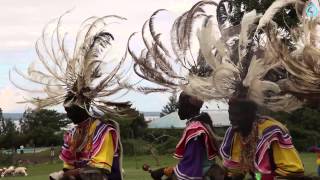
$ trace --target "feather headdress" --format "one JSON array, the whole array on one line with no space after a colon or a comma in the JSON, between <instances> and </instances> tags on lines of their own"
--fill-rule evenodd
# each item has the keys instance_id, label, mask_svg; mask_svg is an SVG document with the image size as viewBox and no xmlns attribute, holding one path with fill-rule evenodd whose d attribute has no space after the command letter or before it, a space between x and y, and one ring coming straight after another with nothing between
<instances>
[{"instance_id":1,"label":"feather headdress","mask_svg":"<svg viewBox=\"0 0 320 180\"><path fill-rule=\"evenodd\" d=\"M173 24L170 32L166 33L160 33L155 30L156 18L159 13L166 10L157 10L144 24L142 30L142 37L145 48L141 51L140 56L136 54L128 44L128 51L134 60L134 71L141 78L158 85L159 86L139 87L138 90L145 93L158 92L165 92L184 91L190 95L203 99L197 91L202 91L201 86L207 86L207 81L196 77L200 76L205 79L207 77L211 74L211 68L206 63L199 49L192 49L192 43L191 39L195 37L194 32L197 26L198 20L206 17L203 7L207 5L217 4L209 1L205 2L201 1L195 5L188 11L183 14L176 19ZM169 41L164 41L161 37L167 35L169 36ZM131 40L134 34L129 38L129 43ZM207 88L203 88L204 91Z\"/></svg>"},{"instance_id":2,"label":"feather headdress","mask_svg":"<svg viewBox=\"0 0 320 180\"><path fill-rule=\"evenodd\" d=\"M235 96L252 100L258 104L274 111L292 111L302 106L307 100L315 97L319 97L320 84L319 67L319 50L316 46L319 39L316 32L316 24L319 22L318 17L310 19L300 17L299 21L295 27L289 28L290 38L289 36L290 46L283 32L273 19L276 13L289 5L295 6L298 14L304 3L299 0L277 0L266 11L263 15L259 14L254 10L244 14L239 25L220 28L222 36L218 37L212 30L213 26L212 19L208 18L207 22L200 29L198 33L201 51L205 59L213 70L212 76L211 89L217 89L211 92L225 99L229 99Z\"/></svg>"},{"instance_id":3,"label":"feather headdress","mask_svg":"<svg viewBox=\"0 0 320 180\"><path fill-rule=\"evenodd\" d=\"M123 88L121 81L123 78L123 72L122 67L125 60L126 52L122 59L116 63L112 63L110 58L105 61L108 51L114 38L112 34L106 31L107 23L126 19L122 17L114 15L99 18L91 17L83 22L77 34L73 49L73 51L69 51L68 46L70 42L66 41L66 33L62 33L63 26L61 25L62 15L58 20L54 30L50 31L49 27L54 23L49 23L44 29L41 37L36 43L36 51L42 66L37 68L36 64L32 63L28 69L28 75L14 68L14 71L25 79L37 84L40 84L43 88L36 90L29 89L22 87L17 84L10 78L12 83L17 87L26 91L39 93L43 93L44 97L28 99L23 103L33 103L37 108L42 108L59 104L64 102L64 106L69 106L73 104L84 108L89 112L88 106L93 110L99 110L110 116L121 116L127 114L130 110L130 104L127 102L121 103L106 101L104 97L112 96L120 92ZM108 72L101 72L104 66L111 70Z\"/></svg>"},{"instance_id":4,"label":"feather headdress","mask_svg":"<svg viewBox=\"0 0 320 180\"><path fill-rule=\"evenodd\" d=\"M310 17L307 12L305 15L300 17L300 22L298 27L291 30L292 32L292 40L293 48L288 49L285 45L285 43L278 38L279 33L273 30L276 26L276 24L270 26L272 26L268 32L268 45L266 48L266 52L270 52L270 56L276 58L281 64L288 74L286 79L281 80L281 87L282 91L292 94L300 99L307 100L311 100L315 99L319 100L320 96L320 51L319 47L320 39L318 33L320 25L320 18L318 15ZM303 4L300 0L296 0L292 3L299 3L305 6L309 6L309 3ZM318 7L314 7L319 11L319 5ZM304 9L307 11L309 9Z\"/></svg>"},{"instance_id":5,"label":"feather headdress","mask_svg":"<svg viewBox=\"0 0 320 180\"><path fill-rule=\"evenodd\" d=\"M151 17L145 24L142 33L146 48L140 56L136 56L129 48L129 52L135 60L135 72L141 77L162 86L159 90L154 88L142 89L147 92L162 91L178 88L203 100L227 100L235 96L252 100L258 104L274 111L292 111L302 106L307 100L319 95L319 69L317 39L315 29L318 19L306 19L301 16L301 10L305 4L300 0L276 0L264 13L258 13L254 10L248 12L243 11L239 21L229 19L227 13L224 17L220 13L227 10L220 5L228 0L224 0L218 5L210 1L202 1L196 4L188 11L176 19L171 30L171 41L173 52L173 57L160 40L161 35L153 30L155 13ZM206 76L202 76L191 68L198 64L189 56L192 46L191 38L197 36L199 47L198 56L207 62L203 63L210 66L210 72ZM278 24L280 20L273 17L288 6L295 7L298 22L287 27ZM217 15L207 14L203 8L208 5L217 7ZM188 69L188 74L184 75L174 70L175 65ZM145 35L148 24L151 34L151 40L147 39ZM216 16L219 26L220 34L215 29ZM222 20L230 21L230 23L218 22Z\"/></svg>"}]
</instances>

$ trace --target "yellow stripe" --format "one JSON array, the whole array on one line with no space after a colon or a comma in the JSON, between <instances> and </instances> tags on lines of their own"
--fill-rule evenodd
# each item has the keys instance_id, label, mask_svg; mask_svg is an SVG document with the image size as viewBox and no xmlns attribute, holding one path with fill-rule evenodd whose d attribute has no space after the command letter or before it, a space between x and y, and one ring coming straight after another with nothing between
<instances>
[{"instance_id":1,"label":"yellow stripe","mask_svg":"<svg viewBox=\"0 0 320 180\"><path fill-rule=\"evenodd\" d=\"M100 150L95 156L91 158L88 165L92 167L94 167L106 169L110 171L111 170L110 168L113 163L114 151L114 146L112 136L110 132L109 132L105 134L102 140L103 142L102 146L101 146Z\"/></svg>"},{"instance_id":2,"label":"yellow stripe","mask_svg":"<svg viewBox=\"0 0 320 180\"><path fill-rule=\"evenodd\" d=\"M74 169L74 166L71 165L65 162L63 164L63 168L66 169Z\"/></svg>"}]
</instances>

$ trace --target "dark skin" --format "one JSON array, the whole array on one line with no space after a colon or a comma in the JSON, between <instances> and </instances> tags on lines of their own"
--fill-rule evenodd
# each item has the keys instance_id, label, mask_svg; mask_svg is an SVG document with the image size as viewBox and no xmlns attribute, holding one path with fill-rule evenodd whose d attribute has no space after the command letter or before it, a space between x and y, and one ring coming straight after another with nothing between
<instances>
[{"instance_id":1,"label":"dark skin","mask_svg":"<svg viewBox=\"0 0 320 180\"><path fill-rule=\"evenodd\" d=\"M250 133L252 129L253 122L256 120L257 114L257 105L253 102L248 100L236 99L232 99L234 100L230 100L228 112L229 112L229 119L233 129L239 132L243 137L247 137Z\"/></svg>"},{"instance_id":2,"label":"dark skin","mask_svg":"<svg viewBox=\"0 0 320 180\"><path fill-rule=\"evenodd\" d=\"M73 123L76 124L80 123L89 118L90 116L85 109L82 108L76 105L73 105L69 107L65 107L65 110L67 114L67 117L71 120L72 120Z\"/></svg>"},{"instance_id":3,"label":"dark skin","mask_svg":"<svg viewBox=\"0 0 320 180\"><path fill-rule=\"evenodd\" d=\"M91 180L89 179L98 180L102 180L106 179L106 174L107 174L111 173L106 170L97 168L93 168L88 166L87 167L74 169L63 169L64 171L63 180ZM88 113L88 112L84 107L80 107L80 106L74 103L76 101L76 97L71 93L69 93L66 97L64 104L64 106L67 116L74 124L78 124L86 120L91 117ZM84 102L88 102L84 105L88 110L90 107L90 102L85 100L84 101Z\"/></svg>"},{"instance_id":4,"label":"dark skin","mask_svg":"<svg viewBox=\"0 0 320 180\"><path fill-rule=\"evenodd\" d=\"M189 119L198 115L199 115L200 111L200 109L202 106L203 102L197 100L198 102L196 103L197 105L192 104L192 97L184 93L181 93L179 97L178 104L178 114L181 120Z\"/></svg>"},{"instance_id":5,"label":"dark skin","mask_svg":"<svg viewBox=\"0 0 320 180\"><path fill-rule=\"evenodd\" d=\"M78 124L84 121L90 117L90 116L85 109L76 105L70 105L72 106L64 107L68 118L75 124ZM72 177L76 177L76 179L80 179L82 178L78 177L80 173L80 169L74 169L70 170L65 170L64 177L66 180ZM67 98L66 100L68 100Z\"/></svg>"},{"instance_id":6,"label":"dark skin","mask_svg":"<svg viewBox=\"0 0 320 180\"><path fill-rule=\"evenodd\" d=\"M85 99L84 97L76 97L73 93L69 92L66 97L65 101L64 102L64 107L67 114L67 116L74 124L78 124L89 118L90 116L87 111L84 107L81 107L76 103L75 102L80 99L78 98L84 99L84 100L80 102L86 102L85 105L87 108L88 110L90 106L90 101Z\"/></svg>"},{"instance_id":7,"label":"dark skin","mask_svg":"<svg viewBox=\"0 0 320 180\"><path fill-rule=\"evenodd\" d=\"M104 179L104 175L102 174L107 174L107 172L103 172L103 170L99 170L103 173L94 173L83 175L81 175L81 171L88 168L78 168L76 169L64 169L64 175L63 179L66 180L76 180L91 179L100 180ZM78 124L84 121L90 117L86 110L76 105L73 105L69 107L65 107L66 113L67 111L67 117L72 120L73 123ZM84 176L86 177L81 177Z\"/></svg>"},{"instance_id":8,"label":"dark skin","mask_svg":"<svg viewBox=\"0 0 320 180\"><path fill-rule=\"evenodd\" d=\"M242 137L247 137L250 133L252 130L253 122L257 120L257 105L252 101L246 99L242 99L238 98L239 99L231 99L229 102L229 111L228 109L230 122L232 126L232 127L235 131L239 132ZM292 175L294 176L288 176L282 178L284 179L312 179L311 177L298 175ZM230 179L242 179L245 177L241 177L242 175L237 176L239 177L230 177ZM252 177L254 177L254 174L251 174ZM282 179L279 176L278 179Z\"/></svg>"},{"instance_id":9,"label":"dark skin","mask_svg":"<svg viewBox=\"0 0 320 180\"><path fill-rule=\"evenodd\" d=\"M180 119L183 120L190 119L200 114L200 110L202 106L203 102L199 100L198 100L193 97L182 92L179 97L178 104L178 114ZM161 180L162 176L164 176L164 168L160 168L152 171L150 171L151 177L155 180ZM171 177L167 178L167 180L169 180L176 179L174 175Z\"/></svg>"},{"instance_id":10,"label":"dark skin","mask_svg":"<svg viewBox=\"0 0 320 180\"><path fill-rule=\"evenodd\" d=\"M82 108L76 105L72 105L69 107L65 107L65 110L67 114L67 116L74 124L78 124L84 121L90 117L85 109ZM80 169L74 169L70 170L65 170L64 177L66 180L72 177L76 177L76 179L80 179L80 177L78 177L80 172Z\"/></svg>"}]
</instances>

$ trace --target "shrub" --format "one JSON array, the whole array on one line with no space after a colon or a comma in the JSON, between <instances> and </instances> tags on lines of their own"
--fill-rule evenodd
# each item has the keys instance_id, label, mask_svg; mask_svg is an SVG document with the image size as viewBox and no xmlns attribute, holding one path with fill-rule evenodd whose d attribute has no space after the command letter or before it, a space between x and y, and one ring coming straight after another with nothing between
<instances>
[{"instance_id":1,"label":"shrub","mask_svg":"<svg viewBox=\"0 0 320 180\"><path fill-rule=\"evenodd\" d=\"M128 156L137 155L143 155L150 154L148 146L149 143L148 142L141 139L124 139L126 140L122 140L123 151L124 155L130 155Z\"/></svg>"},{"instance_id":2,"label":"shrub","mask_svg":"<svg viewBox=\"0 0 320 180\"><path fill-rule=\"evenodd\" d=\"M171 136L169 136L163 143L157 144L155 145L157 146L155 146L158 151L159 154L169 154L167 153L172 154L175 150L175 148L178 142L179 142L179 138Z\"/></svg>"},{"instance_id":3,"label":"shrub","mask_svg":"<svg viewBox=\"0 0 320 180\"><path fill-rule=\"evenodd\" d=\"M0 164L6 166L12 164L13 160L13 154L6 154L1 152L0 155Z\"/></svg>"}]
</instances>

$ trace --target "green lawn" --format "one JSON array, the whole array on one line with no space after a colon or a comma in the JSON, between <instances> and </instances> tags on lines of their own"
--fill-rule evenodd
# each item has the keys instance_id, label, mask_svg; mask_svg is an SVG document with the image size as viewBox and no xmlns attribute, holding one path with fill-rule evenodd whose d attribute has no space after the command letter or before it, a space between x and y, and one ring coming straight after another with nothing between
<instances>
[{"instance_id":1,"label":"green lawn","mask_svg":"<svg viewBox=\"0 0 320 180\"><path fill-rule=\"evenodd\" d=\"M156 167L155 162L150 156L138 156L137 158L131 157L125 157L123 163L126 174L125 179L132 180L147 180L151 179L148 173L141 170L141 168L144 163L149 163L152 167ZM4 180L44 180L48 179L48 174L51 172L57 171L61 168L61 164L57 162L53 164L44 164L32 166L28 167L28 172L29 176L25 177L11 177L1 178ZM306 173L309 174L315 174L316 166L315 161L316 157L315 154L308 153L304 153L300 155L305 165ZM161 156L161 160L160 165L161 167L175 164L176 160L169 155Z\"/></svg>"}]
</instances>

